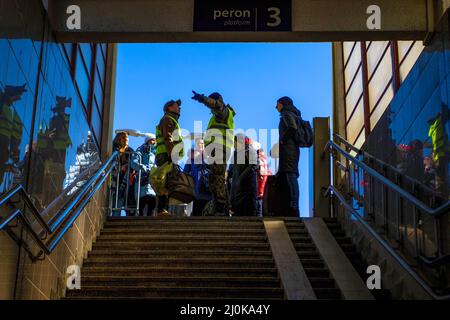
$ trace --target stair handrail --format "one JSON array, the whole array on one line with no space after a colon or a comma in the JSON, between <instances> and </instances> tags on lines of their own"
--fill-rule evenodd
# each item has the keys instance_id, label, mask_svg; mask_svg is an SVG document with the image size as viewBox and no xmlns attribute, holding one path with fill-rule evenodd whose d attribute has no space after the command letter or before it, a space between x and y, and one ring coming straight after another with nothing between
<instances>
[{"instance_id":1,"label":"stair handrail","mask_svg":"<svg viewBox=\"0 0 450 320\"><path fill-rule=\"evenodd\" d=\"M410 265L403 257L399 254L367 223L353 207L352 205L348 203L343 195L339 191L336 187L331 185L328 188L325 194L326 196L330 196L336 197L345 208L366 230L400 265L427 293L431 297L435 300L450 300L450 295L437 295L431 287Z\"/></svg>"},{"instance_id":2,"label":"stair handrail","mask_svg":"<svg viewBox=\"0 0 450 320\"><path fill-rule=\"evenodd\" d=\"M0 230L5 230L18 245L23 245L33 262L42 259L43 254L50 255L81 213L84 208L112 171L118 155L116 150L110 157L83 187L74 199L70 201L56 222L49 226L43 218L41 214L34 204L22 185L18 185L0 198L0 206L7 204L16 195L20 196L24 201L27 207L31 209L31 213L41 226L44 234L42 237L42 232L38 233L33 229L30 223L21 209L17 208L9 216L5 218L3 222L0 219ZM25 229L30 233L34 241L41 250L38 254L34 254L28 245L13 235L8 228L9 224L16 218L20 220ZM63 228L60 228L71 213L73 215ZM48 243L44 242L49 235L53 236Z\"/></svg>"},{"instance_id":3,"label":"stair handrail","mask_svg":"<svg viewBox=\"0 0 450 320\"><path fill-rule=\"evenodd\" d=\"M346 140L341 136L336 133L333 134L333 139L340 142L342 144L347 148L362 156L371 160L378 163L382 167L387 168L392 171L399 176L401 176L403 180L407 180L414 185L420 185L424 189L431 193L435 193L436 191L422 183L422 182L407 175L402 172L397 168L392 165L387 163L382 160L377 158L368 152L358 148Z\"/></svg>"},{"instance_id":4,"label":"stair handrail","mask_svg":"<svg viewBox=\"0 0 450 320\"><path fill-rule=\"evenodd\" d=\"M330 149L336 151L345 157L345 158L358 166L368 173L384 185L397 193L405 199L425 213L431 216L437 217L442 215L450 210L450 200L440 206L436 208L431 208L426 204L390 180L379 173L368 165L362 161L354 157L344 150L337 144L331 139L327 144L326 149Z\"/></svg>"},{"instance_id":5,"label":"stair handrail","mask_svg":"<svg viewBox=\"0 0 450 320\"><path fill-rule=\"evenodd\" d=\"M342 148L334 141L330 140L327 144L324 152L329 152L334 151L340 154L349 161L375 179L380 182L383 186L388 188L426 215L428 215L437 221L441 216L449 211L450 207L450 200L435 209L430 207L412 194L384 176L364 162L351 154ZM430 258L418 253L417 254L416 258L426 265L433 267L439 267L443 265L447 265L450 261L450 254L442 255L439 254L435 257ZM365 155L357 148L353 146L342 138L336 135L335 134L336 141L345 142L346 147L356 152L361 155ZM375 159L381 163L381 160Z\"/></svg>"}]
</instances>

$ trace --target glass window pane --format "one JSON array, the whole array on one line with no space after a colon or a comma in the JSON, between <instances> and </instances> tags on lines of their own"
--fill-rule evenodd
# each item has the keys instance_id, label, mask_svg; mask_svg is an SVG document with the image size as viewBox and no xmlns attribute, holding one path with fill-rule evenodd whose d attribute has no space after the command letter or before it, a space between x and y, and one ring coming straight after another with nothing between
<instances>
[{"instance_id":1,"label":"glass window pane","mask_svg":"<svg viewBox=\"0 0 450 320\"><path fill-rule=\"evenodd\" d=\"M369 83L369 92L370 110L374 110L373 109L381 97L388 83L392 82L392 60L390 54L386 54L383 58L380 64Z\"/></svg>"},{"instance_id":2,"label":"glass window pane","mask_svg":"<svg viewBox=\"0 0 450 320\"><path fill-rule=\"evenodd\" d=\"M394 91L392 85L390 85L388 89L380 101L380 102L374 110L371 115L370 121L371 129L372 130L376 125L381 117L382 116L392 100L394 96Z\"/></svg>"},{"instance_id":3,"label":"glass window pane","mask_svg":"<svg viewBox=\"0 0 450 320\"><path fill-rule=\"evenodd\" d=\"M352 86L346 97L346 111L347 121L351 114L351 113L358 102L362 95L363 90L362 79L362 69L360 69Z\"/></svg>"},{"instance_id":4,"label":"glass window pane","mask_svg":"<svg viewBox=\"0 0 450 320\"><path fill-rule=\"evenodd\" d=\"M105 63L106 63L107 53L107 44L100 44L100 47L102 55L104 62Z\"/></svg>"},{"instance_id":5,"label":"glass window pane","mask_svg":"<svg viewBox=\"0 0 450 320\"><path fill-rule=\"evenodd\" d=\"M89 78L84 67L80 61L78 61L76 65L75 77L77 86L82 100L86 109L88 107L89 95Z\"/></svg>"},{"instance_id":6,"label":"glass window pane","mask_svg":"<svg viewBox=\"0 0 450 320\"><path fill-rule=\"evenodd\" d=\"M348 92L349 88L354 77L360 68L361 64L361 51L359 46L357 44L357 46L353 52L345 69L345 92Z\"/></svg>"},{"instance_id":7,"label":"glass window pane","mask_svg":"<svg viewBox=\"0 0 450 320\"><path fill-rule=\"evenodd\" d=\"M389 46L389 41L385 41L381 42L375 41L376 42L372 42L367 52L368 68L368 75L369 79L373 74L375 70L375 69L382 58L383 54L390 55L390 52L388 48Z\"/></svg>"},{"instance_id":8,"label":"glass window pane","mask_svg":"<svg viewBox=\"0 0 450 320\"><path fill-rule=\"evenodd\" d=\"M357 137L364 125L364 113L363 100L361 99L360 103L359 103L347 125L347 137L350 143L354 143Z\"/></svg>"},{"instance_id":9,"label":"glass window pane","mask_svg":"<svg viewBox=\"0 0 450 320\"><path fill-rule=\"evenodd\" d=\"M102 106L103 104L103 90L99 81L97 77L96 80L94 82L94 97L98 103L99 106Z\"/></svg>"},{"instance_id":10,"label":"glass window pane","mask_svg":"<svg viewBox=\"0 0 450 320\"><path fill-rule=\"evenodd\" d=\"M103 114L103 105L102 101L100 101L94 96L93 100L93 104L94 106L97 110L101 117Z\"/></svg>"},{"instance_id":11,"label":"glass window pane","mask_svg":"<svg viewBox=\"0 0 450 320\"><path fill-rule=\"evenodd\" d=\"M90 74L92 63L92 48L91 44L90 44L83 43L79 44L79 47L84 59L85 64L88 74Z\"/></svg>"},{"instance_id":12,"label":"glass window pane","mask_svg":"<svg viewBox=\"0 0 450 320\"><path fill-rule=\"evenodd\" d=\"M92 111L92 118L91 122L92 128L97 139L97 141L100 141L101 137L101 118L99 113L98 113L96 108L93 108Z\"/></svg>"},{"instance_id":13,"label":"glass window pane","mask_svg":"<svg viewBox=\"0 0 450 320\"><path fill-rule=\"evenodd\" d=\"M102 59L97 55L96 73L96 79L97 77L100 81L102 87L104 87L105 70L105 66L101 61ZM101 55L100 53L97 54ZM99 61L100 59L100 63Z\"/></svg>"},{"instance_id":14,"label":"glass window pane","mask_svg":"<svg viewBox=\"0 0 450 320\"><path fill-rule=\"evenodd\" d=\"M415 41L397 41L398 45L399 57L399 61L402 62L404 58L407 54L410 49L414 44Z\"/></svg>"},{"instance_id":15,"label":"glass window pane","mask_svg":"<svg viewBox=\"0 0 450 320\"><path fill-rule=\"evenodd\" d=\"M419 41L414 44L414 45L409 53L401 64L400 67L400 77L402 82L404 81L412 68L422 52L424 48L423 44Z\"/></svg>"},{"instance_id":16,"label":"glass window pane","mask_svg":"<svg viewBox=\"0 0 450 320\"><path fill-rule=\"evenodd\" d=\"M360 150L363 145L365 141L365 134L363 130L360 134L360 135L356 141L354 142L354 146Z\"/></svg>"},{"instance_id":17,"label":"glass window pane","mask_svg":"<svg viewBox=\"0 0 450 320\"><path fill-rule=\"evenodd\" d=\"M67 43L63 44L64 47L67 55L68 57L69 66L70 64L72 59L72 55L73 45L72 43Z\"/></svg>"},{"instance_id":18,"label":"glass window pane","mask_svg":"<svg viewBox=\"0 0 450 320\"><path fill-rule=\"evenodd\" d=\"M355 46L355 42L343 42L343 48L344 64L348 61L348 57L349 58L353 48Z\"/></svg>"}]
</instances>

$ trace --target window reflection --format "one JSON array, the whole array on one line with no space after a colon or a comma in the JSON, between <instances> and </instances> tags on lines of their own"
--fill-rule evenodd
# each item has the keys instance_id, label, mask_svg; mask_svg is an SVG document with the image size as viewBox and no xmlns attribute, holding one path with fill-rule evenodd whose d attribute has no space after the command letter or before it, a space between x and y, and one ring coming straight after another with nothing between
<instances>
[{"instance_id":1,"label":"window reflection","mask_svg":"<svg viewBox=\"0 0 450 320\"><path fill-rule=\"evenodd\" d=\"M39 127L37 138L36 154L37 158L35 164L38 168L35 171L34 186L35 196L37 196L42 206L48 205L62 190L65 177L65 168L67 149L73 144L69 134L70 116L70 109L72 106L72 98L61 97L57 97L51 110L52 114L48 122L42 122Z\"/></svg>"},{"instance_id":2,"label":"window reflection","mask_svg":"<svg viewBox=\"0 0 450 320\"><path fill-rule=\"evenodd\" d=\"M23 95L27 91L26 84L19 86L6 85L3 89L0 90L0 151L0 191L8 190L14 182L15 177L21 177L24 169L24 161L21 162L20 151L20 147L22 143L22 139L24 124L19 114L14 107L17 102L21 100Z\"/></svg>"},{"instance_id":3,"label":"window reflection","mask_svg":"<svg viewBox=\"0 0 450 320\"><path fill-rule=\"evenodd\" d=\"M83 136L81 145L78 145L77 147L74 164L70 166L65 178L64 185L67 195L71 195L77 192L79 188L83 186L89 177L89 174L98 162L99 161L99 157L97 148L93 140L92 135L90 131L87 131L86 140Z\"/></svg>"}]
</instances>

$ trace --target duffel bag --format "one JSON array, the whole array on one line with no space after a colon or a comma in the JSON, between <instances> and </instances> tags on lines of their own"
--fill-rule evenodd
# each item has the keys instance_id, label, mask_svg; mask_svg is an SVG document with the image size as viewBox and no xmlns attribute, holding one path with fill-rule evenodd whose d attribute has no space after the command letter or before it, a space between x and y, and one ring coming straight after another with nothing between
<instances>
[{"instance_id":1,"label":"duffel bag","mask_svg":"<svg viewBox=\"0 0 450 320\"><path fill-rule=\"evenodd\" d=\"M195 189L194 180L192 176L182 171L179 166L174 166L172 170L168 173L167 178L167 184L168 194L169 198L175 199L184 203L189 203L195 200Z\"/></svg>"}]
</instances>

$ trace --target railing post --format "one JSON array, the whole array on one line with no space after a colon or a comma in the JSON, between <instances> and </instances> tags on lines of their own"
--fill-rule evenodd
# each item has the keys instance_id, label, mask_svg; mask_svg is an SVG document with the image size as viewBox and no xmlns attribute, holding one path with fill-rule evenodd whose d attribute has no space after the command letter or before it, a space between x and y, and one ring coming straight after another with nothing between
<instances>
[{"instance_id":1,"label":"railing post","mask_svg":"<svg viewBox=\"0 0 450 320\"><path fill-rule=\"evenodd\" d=\"M401 231L401 227L403 224L403 201L399 194L396 195L396 200L397 224L397 242L402 249L403 247L403 236ZM400 186L402 182L401 176L397 173L395 175L396 184Z\"/></svg>"},{"instance_id":2,"label":"railing post","mask_svg":"<svg viewBox=\"0 0 450 320\"><path fill-rule=\"evenodd\" d=\"M418 218L419 220L418 214L418 210L416 206L413 206L413 223L414 235L414 239L415 257L418 262L420 261L419 258L420 252L419 248L418 235ZM413 193L416 198L418 194L418 192L417 187L414 183L413 188Z\"/></svg>"},{"instance_id":3,"label":"railing post","mask_svg":"<svg viewBox=\"0 0 450 320\"><path fill-rule=\"evenodd\" d=\"M389 195L388 188L384 185L382 183L382 189L383 209L383 228L385 233L389 238L389 208L388 201ZM387 168L383 164L382 168L384 176L387 177Z\"/></svg>"},{"instance_id":4,"label":"railing post","mask_svg":"<svg viewBox=\"0 0 450 320\"><path fill-rule=\"evenodd\" d=\"M137 190L136 209L136 215L139 216L140 214L139 209L140 211L140 201L141 183L141 171L142 161L142 157L139 153L138 155L137 153L139 161L139 165L138 180L136 181L137 185Z\"/></svg>"}]
</instances>

